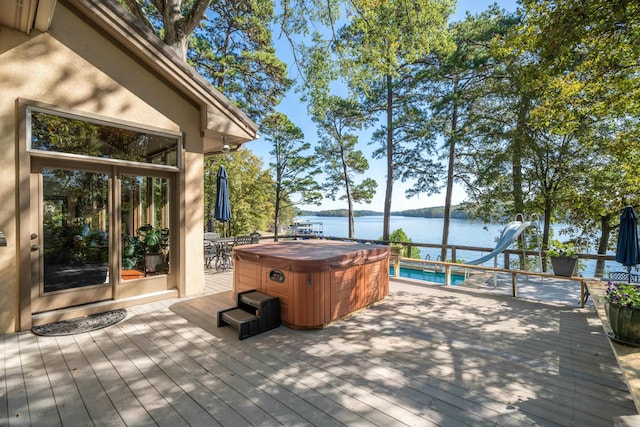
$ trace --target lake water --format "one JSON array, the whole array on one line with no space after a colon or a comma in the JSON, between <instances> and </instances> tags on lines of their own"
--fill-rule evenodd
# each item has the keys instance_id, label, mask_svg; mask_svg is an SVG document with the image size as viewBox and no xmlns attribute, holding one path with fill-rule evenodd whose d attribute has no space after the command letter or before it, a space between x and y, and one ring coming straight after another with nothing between
<instances>
[{"instance_id":1,"label":"lake water","mask_svg":"<svg viewBox=\"0 0 640 427\"><path fill-rule=\"evenodd\" d=\"M451 218L449 238L449 245L456 245L493 248L502 230L506 224L486 224L479 222ZM390 222L390 230L402 229L412 242L420 243L441 244L442 238L443 218L429 218L392 216ZM370 240L377 240L381 239L383 228L383 216L365 216L354 218L355 224L354 234L357 239ZM323 232L325 237L346 237L348 233L348 219L344 217L334 217L304 216L296 219L323 223ZM582 261L581 272L584 276L593 277L595 269L595 261ZM421 248L421 258L437 259L440 254L440 249ZM475 259L485 254L471 251L457 251L457 258L465 260ZM605 271L622 271L626 268L614 262L606 262ZM539 236L531 228L525 237L530 242L536 242ZM563 226L557 225L552 227L557 233ZM498 257L498 266L502 267L502 257ZM482 265L493 266L493 260Z\"/></svg>"}]
</instances>

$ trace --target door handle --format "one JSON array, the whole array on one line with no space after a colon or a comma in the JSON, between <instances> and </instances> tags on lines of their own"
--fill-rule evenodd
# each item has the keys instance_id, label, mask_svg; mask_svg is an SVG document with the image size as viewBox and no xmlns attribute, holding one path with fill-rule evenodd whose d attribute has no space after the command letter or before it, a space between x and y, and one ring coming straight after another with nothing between
<instances>
[{"instance_id":1,"label":"door handle","mask_svg":"<svg viewBox=\"0 0 640 427\"><path fill-rule=\"evenodd\" d=\"M36 251L40 250L40 245L35 244L31 246L31 251Z\"/></svg>"}]
</instances>

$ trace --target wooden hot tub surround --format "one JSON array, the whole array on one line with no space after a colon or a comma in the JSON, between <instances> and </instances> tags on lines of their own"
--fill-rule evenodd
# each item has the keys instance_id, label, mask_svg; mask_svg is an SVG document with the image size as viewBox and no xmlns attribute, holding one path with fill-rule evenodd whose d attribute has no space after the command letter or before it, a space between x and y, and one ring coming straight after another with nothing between
<instances>
[{"instance_id":1,"label":"wooden hot tub surround","mask_svg":"<svg viewBox=\"0 0 640 427\"><path fill-rule=\"evenodd\" d=\"M234 263L234 294L253 289L266 294L280 298L282 323L293 328L322 328L335 321L385 298L389 291L389 246L321 240L304 240L266 243L236 247L233 251Z\"/></svg>"}]
</instances>

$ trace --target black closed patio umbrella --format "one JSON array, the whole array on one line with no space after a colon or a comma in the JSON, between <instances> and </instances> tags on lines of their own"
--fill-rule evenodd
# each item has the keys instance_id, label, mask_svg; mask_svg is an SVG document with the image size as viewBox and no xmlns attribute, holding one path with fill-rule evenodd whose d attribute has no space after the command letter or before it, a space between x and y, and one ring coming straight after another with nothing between
<instances>
[{"instance_id":1,"label":"black closed patio umbrella","mask_svg":"<svg viewBox=\"0 0 640 427\"><path fill-rule=\"evenodd\" d=\"M616 261L627 267L628 275L628 282L631 283L631 267L640 264L640 250L637 227L638 225L638 217L633 207L626 205L620 217L620 222L616 255Z\"/></svg>"},{"instance_id":2,"label":"black closed patio umbrella","mask_svg":"<svg viewBox=\"0 0 640 427\"><path fill-rule=\"evenodd\" d=\"M216 200L214 212L214 218L223 223L223 237L227 237L224 229L224 223L231 221L231 208L229 200L228 185L228 176L225 168L221 165L218 170L216 182L217 186Z\"/></svg>"}]
</instances>

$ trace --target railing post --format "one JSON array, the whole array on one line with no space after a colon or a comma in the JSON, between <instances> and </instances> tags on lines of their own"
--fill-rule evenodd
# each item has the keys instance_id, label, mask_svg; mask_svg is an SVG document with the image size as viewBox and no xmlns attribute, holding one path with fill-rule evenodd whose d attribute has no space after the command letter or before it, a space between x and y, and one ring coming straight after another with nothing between
<instances>
[{"instance_id":1,"label":"railing post","mask_svg":"<svg viewBox=\"0 0 640 427\"><path fill-rule=\"evenodd\" d=\"M513 272L511 273L512 279L512 295L513 297L517 297L517 281L516 279L517 273Z\"/></svg>"},{"instance_id":2,"label":"railing post","mask_svg":"<svg viewBox=\"0 0 640 427\"><path fill-rule=\"evenodd\" d=\"M393 263L394 269L394 277L400 277L400 257L398 256L392 256Z\"/></svg>"},{"instance_id":3,"label":"railing post","mask_svg":"<svg viewBox=\"0 0 640 427\"><path fill-rule=\"evenodd\" d=\"M456 252L456 248L454 245L451 249L452 258L452 262L454 262L455 263L457 259ZM441 261L445 261L447 260L443 260Z\"/></svg>"},{"instance_id":4,"label":"railing post","mask_svg":"<svg viewBox=\"0 0 640 427\"><path fill-rule=\"evenodd\" d=\"M451 286L451 272L452 266L450 265L446 265L445 268L445 286Z\"/></svg>"}]
</instances>

